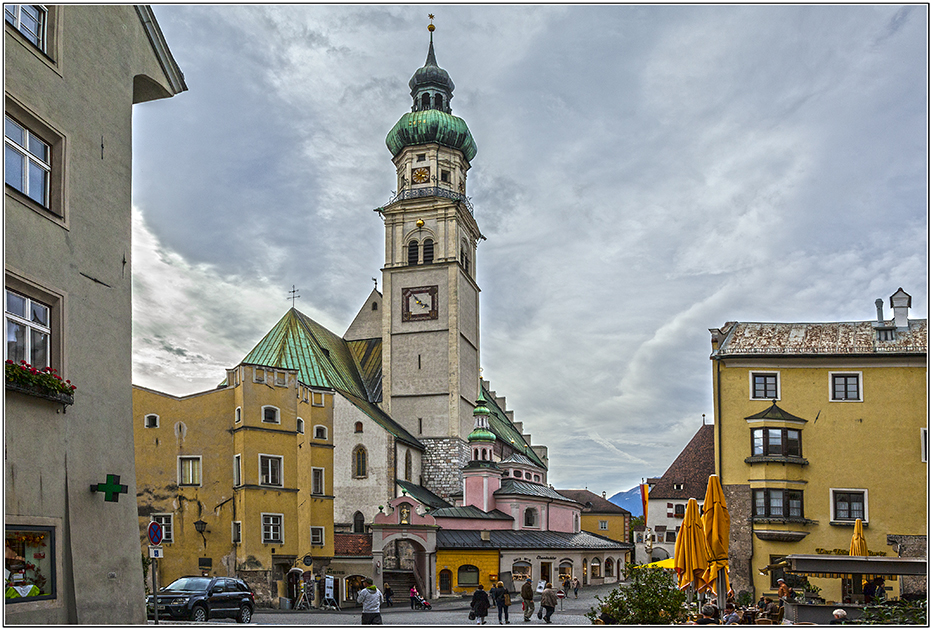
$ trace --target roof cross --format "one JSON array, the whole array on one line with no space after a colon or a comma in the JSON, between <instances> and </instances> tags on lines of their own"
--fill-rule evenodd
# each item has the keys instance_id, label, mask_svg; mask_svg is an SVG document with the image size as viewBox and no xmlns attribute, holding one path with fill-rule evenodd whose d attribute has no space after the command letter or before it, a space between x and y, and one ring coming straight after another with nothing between
<instances>
[{"instance_id":1,"label":"roof cross","mask_svg":"<svg viewBox=\"0 0 932 630\"><path fill-rule=\"evenodd\" d=\"M295 304L295 300L301 297L302 296L296 294L299 290L295 288L295 285L293 285L291 290L287 292L290 294L290 297L285 299L291 299L292 301L292 307L294 308Z\"/></svg>"}]
</instances>

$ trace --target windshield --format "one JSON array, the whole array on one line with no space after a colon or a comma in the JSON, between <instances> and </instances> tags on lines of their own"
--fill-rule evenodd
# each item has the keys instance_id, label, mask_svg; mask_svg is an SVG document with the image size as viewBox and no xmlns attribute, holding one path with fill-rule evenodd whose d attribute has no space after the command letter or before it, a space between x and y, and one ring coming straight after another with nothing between
<instances>
[{"instance_id":1,"label":"windshield","mask_svg":"<svg viewBox=\"0 0 932 630\"><path fill-rule=\"evenodd\" d=\"M211 578L201 577L184 577L176 580L166 587L160 590L171 591L206 591L211 580Z\"/></svg>"}]
</instances>

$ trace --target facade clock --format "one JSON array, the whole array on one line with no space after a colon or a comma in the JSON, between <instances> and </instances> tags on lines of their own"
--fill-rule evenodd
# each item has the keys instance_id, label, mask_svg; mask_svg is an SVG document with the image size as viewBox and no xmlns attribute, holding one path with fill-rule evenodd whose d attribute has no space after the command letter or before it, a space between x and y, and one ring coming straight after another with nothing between
<instances>
[{"instance_id":1,"label":"facade clock","mask_svg":"<svg viewBox=\"0 0 932 630\"><path fill-rule=\"evenodd\" d=\"M402 289L402 322L437 319L438 315L437 297L438 288L435 284L434 286L427 286Z\"/></svg>"},{"instance_id":2,"label":"facade clock","mask_svg":"<svg viewBox=\"0 0 932 630\"><path fill-rule=\"evenodd\" d=\"M422 184L428 182L430 177L430 172L428 167L420 167L413 170L412 175L412 179L414 183L418 184Z\"/></svg>"}]
</instances>

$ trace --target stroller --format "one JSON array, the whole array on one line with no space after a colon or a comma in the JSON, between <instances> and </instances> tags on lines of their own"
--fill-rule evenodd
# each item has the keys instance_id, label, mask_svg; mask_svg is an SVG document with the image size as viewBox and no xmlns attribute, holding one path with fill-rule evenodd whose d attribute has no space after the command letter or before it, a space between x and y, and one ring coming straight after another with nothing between
<instances>
[{"instance_id":1,"label":"stroller","mask_svg":"<svg viewBox=\"0 0 932 630\"><path fill-rule=\"evenodd\" d=\"M415 609L420 610L431 610L433 605L422 596L419 593L416 597L415 605Z\"/></svg>"}]
</instances>

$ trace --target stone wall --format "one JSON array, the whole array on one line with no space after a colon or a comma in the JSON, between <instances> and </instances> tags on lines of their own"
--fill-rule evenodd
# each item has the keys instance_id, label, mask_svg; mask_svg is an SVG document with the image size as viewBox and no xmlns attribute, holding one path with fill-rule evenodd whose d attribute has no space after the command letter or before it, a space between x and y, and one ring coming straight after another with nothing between
<instances>
[{"instance_id":1,"label":"stone wall","mask_svg":"<svg viewBox=\"0 0 932 630\"><path fill-rule=\"evenodd\" d=\"M887 544L893 546L898 557L916 557L927 558L927 535L901 535L887 534ZM927 576L901 576L901 594L920 594L924 596L927 594Z\"/></svg>"},{"instance_id":2,"label":"stone wall","mask_svg":"<svg viewBox=\"0 0 932 630\"><path fill-rule=\"evenodd\" d=\"M752 528L750 518L752 504L750 486L746 485L724 485L723 489L730 518L729 565L729 575L730 585L736 594L743 590L750 592L755 598L751 564L751 557L753 550Z\"/></svg>"},{"instance_id":3,"label":"stone wall","mask_svg":"<svg viewBox=\"0 0 932 630\"><path fill-rule=\"evenodd\" d=\"M460 438L455 437L447 438L419 438L426 447L422 461L422 467L423 485L439 496L447 498L453 494L462 492L462 468L469 462L469 453L468 444Z\"/></svg>"},{"instance_id":4,"label":"stone wall","mask_svg":"<svg viewBox=\"0 0 932 630\"><path fill-rule=\"evenodd\" d=\"M253 591L255 595L255 602L256 608L278 608L278 596L277 583L272 580L272 570L241 570L235 573L236 577L244 581Z\"/></svg>"}]
</instances>

